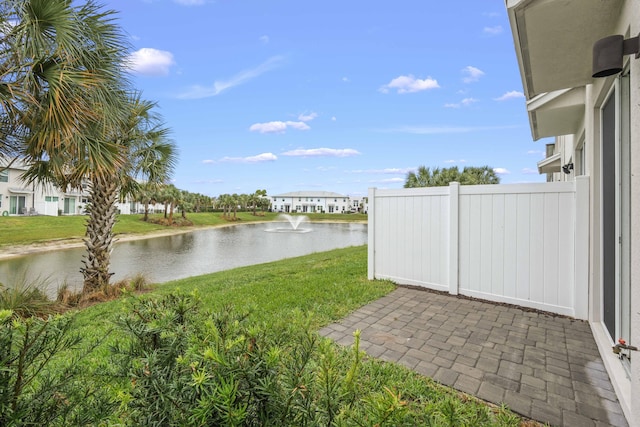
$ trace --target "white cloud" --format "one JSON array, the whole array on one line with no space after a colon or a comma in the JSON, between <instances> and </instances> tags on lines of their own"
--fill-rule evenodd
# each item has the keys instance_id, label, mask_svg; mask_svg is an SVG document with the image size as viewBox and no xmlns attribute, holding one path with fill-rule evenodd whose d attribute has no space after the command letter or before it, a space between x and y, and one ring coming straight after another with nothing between
<instances>
[{"instance_id":1,"label":"white cloud","mask_svg":"<svg viewBox=\"0 0 640 427\"><path fill-rule=\"evenodd\" d=\"M257 123L250 126L249 130L253 132L266 133L283 133L289 128L300 130L309 130L310 128L306 123L299 121L300 122L288 121L285 122L281 121L270 121L272 122L261 123Z\"/></svg>"},{"instance_id":2,"label":"white cloud","mask_svg":"<svg viewBox=\"0 0 640 427\"><path fill-rule=\"evenodd\" d=\"M220 160L220 162L247 163L252 163L271 162L277 160L277 156L272 153L263 153L255 156L243 157L225 157Z\"/></svg>"},{"instance_id":3,"label":"white cloud","mask_svg":"<svg viewBox=\"0 0 640 427\"><path fill-rule=\"evenodd\" d=\"M397 177L398 178L390 178L381 180L377 180L369 181L371 183L381 183L385 184L394 183L404 183L406 179Z\"/></svg>"},{"instance_id":4,"label":"white cloud","mask_svg":"<svg viewBox=\"0 0 640 427\"><path fill-rule=\"evenodd\" d=\"M506 100L523 98L525 97L523 93L519 91L510 91L505 93L501 96L497 98L494 98L495 101L506 101Z\"/></svg>"},{"instance_id":5,"label":"white cloud","mask_svg":"<svg viewBox=\"0 0 640 427\"><path fill-rule=\"evenodd\" d=\"M168 75L170 67L175 64L172 53L167 51L160 50L152 48L142 48L130 54L125 63L126 68L137 74L152 76L159 76Z\"/></svg>"},{"instance_id":6,"label":"white cloud","mask_svg":"<svg viewBox=\"0 0 640 427\"><path fill-rule=\"evenodd\" d=\"M306 122L310 121L318 117L318 114L314 112L310 112L312 113L306 114L304 113L299 115L298 118L299 121Z\"/></svg>"},{"instance_id":7,"label":"white cloud","mask_svg":"<svg viewBox=\"0 0 640 427\"><path fill-rule=\"evenodd\" d=\"M335 121L338 119L334 116L332 116L331 119L331 121Z\"/></svg>"},{"instance_id":8,"label":"white cloud","mask_svg":"<svg viewBox=\"0 0 640 427\"><path fill-rule=\"evenodd\" d=\"M259 40L264 44L268 44L270 40L269 37L270 36L264 35L259 38Z\"/></svg>"},{"instance_id":9,"label":"white cloud","mask_svg":"<svg viewBox=\"0 0 640 427\"><path fill-rule=\"evenodd\" d=\"M475 67L471 66L467 66L461 70L463 76L462 80L464 83L468 83L477 82L485 73L481 70Z\"/></svg>"},{"instance_id":10,"label":"white cloud","mask_svg":"<svg viewBox=\"0 0 640 427\"><path fill-rule=\"evenodd\" d=\"M462 163L466 163L466 160L464 159L455 160L453 159L449 159L451 160L447 160L443 162L449 164Z\"/></svg>"},{"instance_id":11,"label":"white cloud","mask_svg":"<svg viewBox=\"0 0 640 427\"><path fill-rule=\"evenodd\" d=\"M284 60L284 56L273 56L253 69L245 70L233 76L227 80L216 80L213 85L209 87L196 85L196 86L191 87L189 91L179 96L179 98L186 99L197 99L216 96L226 90L242 84L259 76L281 65Z\"/></svg>"},{"instance_id":12,"label":"white cloud","mask_svg":"<svg viewBox=\"0 0 640 427\"><path fill-rule=\"evenodd\" d=\"M447 126L405 126L397 128L383 129L379 129L380 132L397 133L422 134L442 134L463 133L467 133L481 131L488 131L510 129L518 127L514 125L508 125L506 126L489 126L467 127L463 126L459 127Z\"/></svg>"},{"instance_id":13,"label":"white cloud","mask_svg":"<svg viewBox=\"0 0 640 427\"><path fill-rule=\"evenodd\" d=\"M536 174L536 175L540 172L536 169L528 168L523 168L522 171L523 174Z\"/></svg>"},{"instance_id":14,"label":"white cloud","mask_svg":"<svg viewBox=\"0 0 640 427\"><path fill-rule=\"evenodd\" d=\"M506 174L510 174L511 172L505 168L503 168L497 167L499 168L494 168L493 171L497 174L503 175Z\"/></svg>"},{"instance_id":15,"label":"white cloud","mask_svg":"<svg viewBox=\"0 0 640 427\"><path fill-rule=\"evenodd\" d=\"M354 170L349 173L354 173L361 174L359 173L374 174L400 174L404 175L412 171L416 170L416 167L410 168L387 168L381 169L359 170Z\"/></svg>"},{"instance_id":16,"label":"white cloud","mask_svg":"<svg viewBox=\"0 0 640 427\"><path fill-rule=\"evenodd\" d=\"M342 81L345 82L350 82L350 79L349 78L345 76L345 77L342 78Z\"/></svg>"},{"instance_id":17,"label":"white cloud","mask_svg":"<svg viewBox=\"0 0 640 427\"><path fill-rule=\"evenodd\" d=\"M478 99L472 98L464 98L458 103L450 103L444 104L445 108L459 108L462 106L467 107L474 103L479 101Z\"/></svg>"},{"instance_id":18,"label":"white cloud","mask_svg":"<svg viewBox=\"0 0 640 427\"><path fill-rule=\"evenodd\" d=\"M391 90L396 89L398 94L413 93L431 89L439 88L438 82L430 77L423 79L418 79L411 75L401 76L391 80L388 84L382 86L379 91L383 93L387 93Z\"/></svg>"},{"instance_id":19,"label":"white cloud","mask_svg":"<svg viewBox=\"0 0 640 427\"><path fill-rule=\"evenodd\" d=\"M294 157L349 157L362 154L356 150L352 149L341 149L319 148L314 149L300 149L292 150L282 153L282 155Z\"/></svg>"},{"instance_id":20,"label":"white cloud","mask_svg":"<svg viewBox=\"0 0 640 427\"><path fill-rule=\"evenodd\" d=\"M206 2L206 0L174 0L175 3L186 6L191 6L204 5Z\"/></svg>"},{"instance_id":21,"label":"white cloud","mask_svg":"<svg viewBox=\"0 0 640 427\"><path fill-rule=\"evenodd\" d=\"M483 28L483 32L486 34L493 35L497 35L502 33L503 31L503 27L500 25L496 25L498 26L489 27L485 27Z\"/></svg>"},{"instance_id":22,"label":"white cloud","mask_svg":"<svg viewBox=\"0 0 640 427\"><path fill-rule=\"evenodd\" d=\"M212 164L216 162L214 160L206 159L208 160L203 160L202 163L205 164Z\"/></svg>"}]
</instances>

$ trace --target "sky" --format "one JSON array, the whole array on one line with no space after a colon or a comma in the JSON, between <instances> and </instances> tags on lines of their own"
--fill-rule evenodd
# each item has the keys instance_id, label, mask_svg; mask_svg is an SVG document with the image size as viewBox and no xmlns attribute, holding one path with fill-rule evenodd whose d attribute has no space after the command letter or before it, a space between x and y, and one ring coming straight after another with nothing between
<instances>
[{"instance_id":1,"label":"sky","mask_svg":"<svg viewBox=\"0 0 640 427\"><path fill-rule=\"evenodd\" d=\"M356 197L366 196L369 188L389 189L402 188L408 173L419 167L490 166L499 174L502 183L541 182L545 177L537 173L536 163L544 157L545 141L532 141L515 51L504 0L461 0L457 1L399 0L394 2L378 0L105 0L104 7L117 11L117 20L127 34L132 47L129 63L132 82L145 99L155 102L179 150L179 161L173 176L173 184L182 190L214 196L226 193L251 193L264 188L270 196L294 191L329 191Z\"/></svg>"}]
</instances>

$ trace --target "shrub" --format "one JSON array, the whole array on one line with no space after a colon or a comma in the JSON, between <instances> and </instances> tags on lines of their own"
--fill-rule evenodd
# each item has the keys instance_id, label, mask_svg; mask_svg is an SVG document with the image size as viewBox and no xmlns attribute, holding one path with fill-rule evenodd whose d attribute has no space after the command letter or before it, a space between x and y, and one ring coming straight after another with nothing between
<instances>
[{"instance_id":1,"label":"shrub","mask_svg":"<svg viewBox=\"0 0 640 427\"><path fill-rule=\"evenodd\" d=\"M87 384L79 380L80 362L88 352L78 351L80 337L72 332L72 318L59 316L42 319L34 317L20 320L11 310L0 310L0 392L0 426L11 426L92 425L97 420L102 419L113 411L113 407L99 390L94 390ZM53 366L55 356L69 350L75 350L74 357L58 362Z\"/></svg>"},{"instance_id":2,"label":"shrub","mask_svg":"<svg viewBox=\"0 0 640 427\"><path fill-rule=\"evenodd\" d=\"M216 313L202 312L197 296L171 294L160 300L143 299L136 302L128 315L121 318L119 324L131 337L114 347L115 363L128 367L128 375L132 385L130 395L125 397L126 408L122 417L132 425L278 425L333 424L343 405L354 399L355 368L350 370L348 381L338 372L335 352L327 339L318 345L319 336L309 331L308 321L299 316L295 319L287 319L287 325L253 325L248 322L248 313L240 313L227 307Z\"/></svg>"}]
</instances>

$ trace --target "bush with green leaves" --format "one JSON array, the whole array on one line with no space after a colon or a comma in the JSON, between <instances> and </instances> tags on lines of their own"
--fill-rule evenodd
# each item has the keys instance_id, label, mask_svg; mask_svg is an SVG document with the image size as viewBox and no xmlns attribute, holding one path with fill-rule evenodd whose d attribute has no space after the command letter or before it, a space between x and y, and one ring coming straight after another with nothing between
<instances>
[{"instance_id":1,"label":"bush with green leaves","mask_svg":"<svg viewBox=\"0 0 640 427\"><path fill-rule=\"evenodd\" d=\"M308 317L298 312L282 320L268 325L251 323L249 315L227 307L214 314L202 309L197 295L170 294L160 299L144 298L136 300L128 313L118 321L128 337L113 347L114 363L121 366L131 386L128 392L120 395L120 418L123 424L153 426L370 426L432 425L437 426L516 426L520 420L503 408L491 408L480 402L462 402L455 393L402 367L367 358L359 348L359 332L355 333L355 343L350 349L341 348L311 332Z\"/></svg>"},{"instance_id":2,"label":"bush with green leaves","mask_svg":"<svg viewBox=\"0 0 640 427\"><path fill-rule=\"evenodd\" d=\"M58 316L42 319L35 317L23 319L18 317L11 310L0 310L0 425L5 427L32 426L69 426L95 425L95 421L105 418L114 409L100 389L96 389L84 381L80 380L81 359L91 350L77 351L81 338L72 332L73 318L69 316ZM67 351L72 351L73 357L64 360L56 357Z\"/></svg>"}]
</instances>

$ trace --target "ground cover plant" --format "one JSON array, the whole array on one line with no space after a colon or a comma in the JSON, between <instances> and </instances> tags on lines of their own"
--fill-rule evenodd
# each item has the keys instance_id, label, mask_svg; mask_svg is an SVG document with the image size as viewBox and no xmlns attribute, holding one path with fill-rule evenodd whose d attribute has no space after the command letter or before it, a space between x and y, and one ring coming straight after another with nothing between
<instances>
[{"instance_id":1,"label":"ground cover plant","mask_svg":"<svg viewBox=\"0 0 640 427\"><path fill-rule=\"evenodd\" d=\"M441 386L402 367L366 357L357 347L357 333L352 348L342 348L314 333L321 326L339 319L358 307L391 291L394 287L390 282L366 280L366 250L365 246L343 249L186 279L157 286L155 290L142 296L131 295L62 316L73 324L72 331L81 340L52 353L36 378L65 379L59 389L52 389L40 406L62 402L62 412L47 421L47 425L387 425L518 425L519 419L502 408L494 408ZM14 318L2 324L4 336L24 337L16 331L23 322ZM21 390L28 404L44 381L34 380ZM14 340L14 354L19 354L23 340ZM19 420L10 425L26 425ZM69 371L72 359L75 370Z\"/></svg>"}]
</instances>

